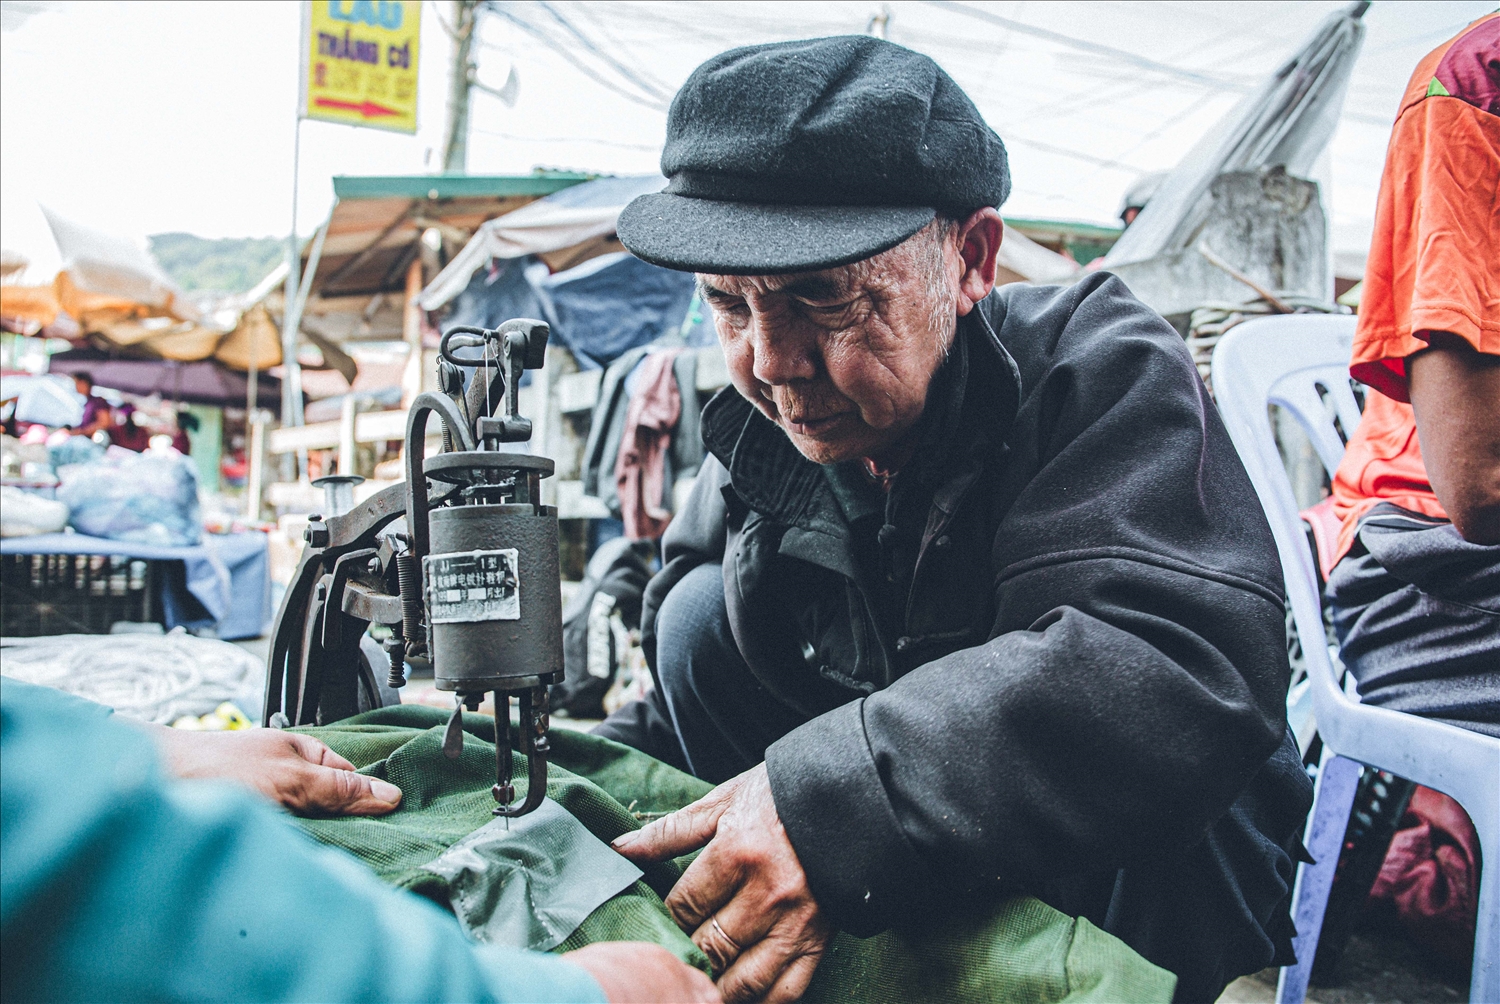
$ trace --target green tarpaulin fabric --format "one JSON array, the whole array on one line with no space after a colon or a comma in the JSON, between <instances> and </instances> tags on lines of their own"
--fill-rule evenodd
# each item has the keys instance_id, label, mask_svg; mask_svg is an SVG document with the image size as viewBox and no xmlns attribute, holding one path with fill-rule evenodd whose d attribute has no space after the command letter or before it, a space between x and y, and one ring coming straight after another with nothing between
<instances>
[{"instance_id":1,"label":"green tarpaulin fabric","mask_svg":"<svg viewBox=\"0 0 1500 1004\"><path fill-rule=\"evenodd\" d=\"M1068 917L1029 897L1014 897L984 916L958 915L919 931L886 933L866 940L837 934L803 1000L814 1002L859 1001L880 1004L916 1001L973 1002L1170 1002L1176 979L1085 920ZM299 821L317 839L353 852L390 883L428 897L451 909L452 889L444 877L424 867L493 818L494 729L489 717L464 715L465 742L461 757L451 761L440 752L446 712L425 706L401 705L372 711L334 725L298 729L321 739L364 772L396 783L405 793L400 809L388 816ZM547 794L603 842L684 806L710 791L711 786L627 747L594 736L555 729ZM566 951L601 940L643 940L658 943L685 961L708 972L710 963L671 919L662 902L688 859L645 867L642 878L594 910L555 950ZM519 794L524 795L525 759L514 753Z\"/></svg>"}]
</instances>

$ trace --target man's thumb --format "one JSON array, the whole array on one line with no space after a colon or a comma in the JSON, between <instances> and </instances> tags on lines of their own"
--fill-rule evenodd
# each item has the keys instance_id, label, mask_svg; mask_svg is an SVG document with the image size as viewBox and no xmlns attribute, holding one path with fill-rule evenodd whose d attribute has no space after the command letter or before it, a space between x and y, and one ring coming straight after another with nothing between
<instances>
[{"instance_id":1,"label":"man's thumb","mask_svg":"<svg viewBox=\"0 0 1500 1004\"><path fill-rule=\"evenodd\" d=\"M354 771L316 765L310 765L305 791L305 809L330 814L379 815L391 812L397 807L402 797L402 792L397 786L386 781L360 774Z\"/></svg>"}]
</instances>

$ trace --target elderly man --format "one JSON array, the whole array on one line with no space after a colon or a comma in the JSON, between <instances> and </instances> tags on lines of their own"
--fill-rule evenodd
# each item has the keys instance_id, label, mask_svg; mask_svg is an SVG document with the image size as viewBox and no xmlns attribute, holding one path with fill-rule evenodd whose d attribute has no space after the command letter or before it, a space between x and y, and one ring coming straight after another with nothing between
<instances>
[{"instance_id":1,"label":"elderly man","mask_svg":"<svg viewBox=\"0 0 1500 1004\"><path fill-rule=\"evenodd\" d=\"M1212 1000L1232 977L1289 960L1291 860L1311 790L1285 725L1284 607L1278 558L1254 493L1178 335L1113 277L1099 273L1069 288L993 287L1009 174L1004 146L960 89L928 58L874 38L844 37L734 49L696 69L672 104L662 162L668 189L639 199L620 216L620 239L644 260L700 274L734 382L705 407L702 429L710 456L663 543L665 566L646 591L646 635L658 685L650 700L623 708L599 730L723 784L706 799L615 844L629 858L652 861L704 848L667 901L679 922L717 963L726 1000L794 999L807 984L834 927L862 936L1023 891L1101 926L1179 977L1179 1000Z\"/></svg>"}]
</instances>

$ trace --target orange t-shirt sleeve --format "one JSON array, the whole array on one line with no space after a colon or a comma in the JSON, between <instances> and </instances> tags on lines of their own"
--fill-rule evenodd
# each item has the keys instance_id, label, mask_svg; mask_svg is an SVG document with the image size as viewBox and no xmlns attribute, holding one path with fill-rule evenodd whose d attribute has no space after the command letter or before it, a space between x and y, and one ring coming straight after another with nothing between
<instances>
[{"instance_id":1,"label":"orange t-shirt sleeve","mask_svg":"<svg viewBox=\"0 0 1500 1004\"><path fill-rule=\"evenodd\" d=\"M1350 374L1396 400L1407 402L1405 358L1427 347L1426 332L1444 330L1464 339L1480 352L1500 355L1500 116L1446 92L1433 74L1448 47L1439 48L1419 65L1409 85L1391 139L1380 191ZM1492 17L1481 21L1476 32L1487 36L1500 30L1500 19Z\"/></svg>"}]
</instances>

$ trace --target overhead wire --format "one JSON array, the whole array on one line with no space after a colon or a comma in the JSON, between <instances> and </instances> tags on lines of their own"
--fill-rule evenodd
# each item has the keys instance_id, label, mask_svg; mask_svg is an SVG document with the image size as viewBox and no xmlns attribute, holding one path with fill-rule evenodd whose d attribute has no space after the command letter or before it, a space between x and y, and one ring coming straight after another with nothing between
<instances>
[{"instance_id":1,"label":"overhead wire","mask_svg":"<svg viewBox=\"0 0 1500 1004\"><path fill-rule=\"evenodd\" d=\"M592 80L616 94L632 102L659 112L666 112L668 101L653 93L641 94L625 89L615 82L608 79L580 59L564 44L537 26L517 16L510 9L491 0L486 0L485 9L500 16L547 46Z\"/></svg>"},{"instance_id":2,"label":"overhead wire","mask_svg":"<svg viewBox=\"0 0 1500 1004\"><path fill-rule=\"evenodd\" d=\"M432 8L437 21L441 29L450 41L458 41L458 36L454 29L448 24L441 11L441 6L437 0L427 0L427 4Z\"/></svg>"},{"instance_id":3,"label":"overhead wire","mask_svg":"<svg viewBox=\"0 0 1500 1004\"><path fill-rule=\"evenodd\" d=\"M599 15L609 4L573 3L573 8L585 20L591 23L604 38L609 43L621 50L632 62L635 72L658 86L669 99L675 93L678 86L665 80L652 73L646 64L648 60L641 57L634 47L611 29Z\"/></svg>"},{"instance_id":4,"label":"overhead wire","mask_svg":"<svg viewBox=\"0 0 1500 1004\"><path fill-rule=\"evenodd\" d=\"M928 5L1076 51L1086 52L1146 73L1113 73L1109 82L1121 84L1111 97L1129 97L1151 89L1162 77L1209 91L1189 101L1116 156L1104 156L1029 137L1013 130L1017 123L1072 110L1098 98L1098 90L1061 95L1033 103L1019 117L1002 125L1007 141L1088 164L1099 170L1142 173L1145 169L1128 161L1129 156L1224 92L1244 93L1254 84L1238 77L1191 69L998 15L955 0L922 0ZM632 68L605 46L630 52L610 26L624 25L625 10L615 5L571 5L567 15L549 0L534 3L551 18L553 31L519 14L520 4L501 4L488 0L485 6L548 47L593 81L631 102L658 111L666 111L672 85L641 68ZM663 40L743 44L810 33L825 23L835 28L842 23L819 19L816 26L799 20L789 35L787 23L746 14L743 8L712 7L697 2L653 7L649 17L639 17L639 8L630 7L630 27L649 25ZM639 144L583 137L527 137L481 129L484 133L507 139L546 142L580 142L646 151L659 150L659 144ZM972 52L982 51L983 43L923 27L911 33L929 44ZM1388 126L1374 116L1345 111L1345 118ZM591 38L572 17L582 17L607 43ZM713 30L726 28L726 20L735 29L733 38ZM745 34L766 35L766 39L746 38ZM566 38L553 33L560 28Z\"/></svg>"},{"instance_id":5,"label":"overhead wire","mask_svg":"<svg viewBox=\"0 0 1500 1004\"><path fill-rule=\"evenodd\" d=\"M1089 163L1100 168L1145 173L1145 169L1114 158L1100 157L1066 147L1029 138L1023 135L1012 132L1003 138L1007 144L1015 143Z\"/></svg>"},{"instance_id":6,"label":"overhead wire","mask_svg":"<svg viewBox=\"0 0 1500 1004\"><path fill-rule=\"evenodd\" d=\"M1089 41L1006 17L953 0L921 0L928 5L1000 26L1095 55L1102 56L1147 70L1204 86L1241 91L1251 89L1248 82L1168 64L1125 50Z\"/></svg>"},{"instance_id":7,"label":"overhead wire","mask_svg":"<svg viewBox=\"0 0 1500 1004\"><path fill-rule=\"evenodd\" d=\"M500 16L552 50L568 58L575 68L582 70L594 80L617 90L624 90L638 98L646 98L654 102L663 96L653 87L642 87L640 83L623 74L621 80L609 79L608 74L619 74L618 67L613 66L583 39L577 38L567 24L554 17L543 19L527 16L528 12L540 9L550 15L555 12L546 10L547 5L541 0L530 0L526 3L495 0L484 0L483 8ZM562 27L566 34L558 34L557 27Z\"/></svg>"},{"instance_id":8,"label":"overhead wire","mask_svg":"<svg viewBox=\"0 0 1500 1004\"><path fill-rule=\"evenodd\" d=\"M550 41L543 39L545 44L586 76L611 92L631 102L654 111L666 112L667 103L645 97L626 90L606 79L570 55L566 51ZM529 35L537 33L528 31Z\"/></svg>"},{"instance_id":9,"label":"overhead wire","mask_svg":"<svg viewBox=\"0 0 1500 1004\"><path fill-rule=\"evenodd\" d=\"M473 132L493 137L515 141L545 143L584 143L649 152L658 152L662 148L662 143L650 144L633 143L601 138L577 136L578 137L558 136L550 137L530 136L472 126Z\"/></svg>"},{"instance_id":10,"label":"overhead wire","mask_svg":"<svg viewBox=\"0 0 1500 1004\"><path fill-rule=\"evenodd\" d=\"M743 44L743 40L738 40L730 36L716 32L709 28L665 14L660 7L652 10L649 23L653 25L662 25L679 29L685 34L690 34L693 39L711 41L728 47ZM603 20L614 17L626 8L620 4L599 4L592 10L596 20ZM687 5L684 3L665 5L668 10ZM638 25L640 20L631 21L633 25Z\"/></svg>"},{"instance_id":11,"label":"overhead wire","mask_svg":"<svg viewBox=\"0 0 1500 1004\"><path fill-rule=\"evenodd\" d=\"M604 61L623 77L633 83L647 93L663 100L670 100L671 94L666 91L663 86L644 79L631 68L622 63L583 34L572 22L567 19L547 0L538 0L539 7L545 11L586 48Z\"/></svg>"},{"instance_id":12,"label":"overhead wire","mask_svg":"<svg viewBox=\"0 0 1500 1004\"><path fill-rule=\"evenodd\" d=\"M1165 120L1155 128L1142 135L1136 143L1127 149L1115 155L1114 159L1119 161L1137 152L1170 128L1197 111L1216 96L1214 92L1205 92L1194 101ZM1097 175L1099 170L1105 170L1104 165L1099 165L1097 170L1083 179L1085 183Z\"/></svg>"}]
</instances>

